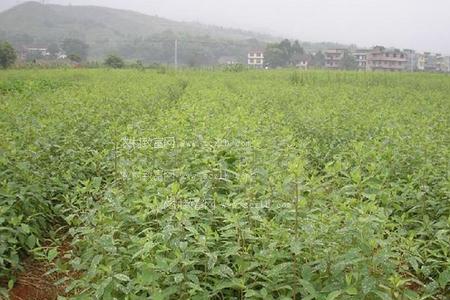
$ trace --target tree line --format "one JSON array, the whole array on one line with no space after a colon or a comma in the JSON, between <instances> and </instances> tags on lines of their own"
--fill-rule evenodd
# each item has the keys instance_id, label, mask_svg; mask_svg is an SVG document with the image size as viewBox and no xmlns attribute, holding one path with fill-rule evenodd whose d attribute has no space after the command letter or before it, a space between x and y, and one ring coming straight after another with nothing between
<instances>
[{"instance_id":1,"label":"tree line","mask_svg":"<svg viewBox=\"0 0 450 300\"><path fill-rule=\"evenodd\" d=\"M310 67L321 68L325 67L326 59L324 54L321 50L313 53L308 53L300 44L297 40L293 42L287 39L285 39L279 43L272 43L267 45L264 54L265 63L267 67L275 68L284 67L295 67L303 62L307 62ZM339 63L339 69L352 70L357 69L357 62L353 55L349 51L345 51L343 57Z\"/></svg>"},{"instance_id":2,"label":"tree line","mask_svg":"<svg viewBox=\"0 0 450 300\"><path fill-rule=\"evenodd\" d=\"M195 41L185 38L180 39L178 57L180 64L191 66L212 65L218 63L218 57L226 57L237 58L234 62L244 63L247 52L256 45L256 47L265 45L255 40L238 42L226 44L213 40L206 36ZM173 43L176 38L168 33L169 36L162 35L144 39L139 39L117 48L114 55L109 54L104 62L109 67L120 68L125 66L125 60L134 60L139 56L138 64L149 63L162 63L169 64L173 62ZM306 61L310 67L321 68L325 67L325 55L320 51L313 53L308 53L297 40L292 42L287 38L278 43L271 43L266 45L264 51L265 65L271 68L288 67L295 67ZM76 64L87 60L90 46L81 40L68 38L63 40L60 44L53 42L46 48L50 59L56 59L60 53L64 53L65 57ZM3 41L0 48L0 67L5 68L13 64L18 57L11 44ZM346 52L340 63L340 68L351 70L357 67L356 60L350 52ZM25 59L29 61L35 61L42 58L42 53L27 53Z\"/></svg>"}]
</instances>

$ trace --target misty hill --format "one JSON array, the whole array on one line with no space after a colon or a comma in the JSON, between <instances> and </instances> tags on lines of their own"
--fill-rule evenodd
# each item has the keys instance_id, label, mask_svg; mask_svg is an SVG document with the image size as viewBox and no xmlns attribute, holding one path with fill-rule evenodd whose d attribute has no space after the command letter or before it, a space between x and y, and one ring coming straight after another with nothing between
<instances>
[{"instance_id":1,"label":"misty hill","mask_svg":"<svg viewBox=\"0 0 450 300\"><path fill-rule=\"evenodd\" d=\"M214 64L231 60L245 63L247 52L251 49L264 49L267 43L281 40L271 36L242 30L211 26L190 22L178 22L155 16L151 16L132 11L93 6L67 6L48 4L42 4L38 2L27 2L0 13L0 40L8 40L18 49L25 47L39 47L44 48L53 43L61 44L64 39L68 38L81 40L89 45L88 59L102 60L107 54L117 54L129 60L141 60L147 63L172 63L174 54L174 40L179 39L179 60L180 64L197 65ZM306 50L313 51L322 50L330 46L341 47L341 45L326 43L302 43Z\"/></svg>"},{"instance_id":2,"label":"misty hill","mask_svg":"<svg viewBox=\"0 0 450 300\"><path fill-rule=\"evenodd\" d=\"M53 42L60 42L66 38L76 38L84 41L90 45L90 58L99 58L108 53L117 52L123 53L128 44L133 52L146 41L147 46L160 47L165 42L178 38L191 43L198 42L200 47L209 48L214 41L225 46L230 40L249 47L258 46L259 42L274 40L274 38L266 35L240 30L205 25L189 22L177 22L155 16L151 16L131 11L93 6L69 6L42 4L35 2L27 2L0 13L0 39L7 39L17 46L45 46ZM233 55L233 51L224 54Z\"/></svg>"},{"instance_id":3,"label":"misty hill","mask_svg":"<svg viewBox=\"0 0 450 300\"><path fill-rule=\"evenodd\" d=\"M82 38L89 42L100 42L106 39L118 40L129 37L144 37L169 30L174 32L197 36L208 35L228 39L243 39L256 38L265 40L274 39L266 35L235 29L228 29L216 26L209 26L191 22L177 22L155 16L151 16L132 11L94 6L67 6L48 4L42 4L38 2L27 2L0 13L0 28L4 31L15 33L27 33L38 38L47 39L56 39L68 36Z\"/></svg>"}]
</instances>

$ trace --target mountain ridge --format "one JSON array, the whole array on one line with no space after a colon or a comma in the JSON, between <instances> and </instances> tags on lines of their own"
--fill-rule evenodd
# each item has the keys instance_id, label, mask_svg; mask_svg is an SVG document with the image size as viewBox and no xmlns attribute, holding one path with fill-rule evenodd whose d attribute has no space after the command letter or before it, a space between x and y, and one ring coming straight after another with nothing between
<instances>
[{"instance_id":1,"label":"mountain ridge","mask_svg":"<svg viewBox=\"0 0 450 300\"><path fill-rule=\"evenodd\" d=\"M69 34L78 35L78 38L85 38L89 39L90 29L79 22L88 22L84 25L94 25L115 30L120 35L128 35L136 37L144 37L150 34L159 33L167 30L171 30L175 33L181 33L195 35L209 35L214 34L216 38L241 40L242 39L256 38L269 41L276 39L268 34L264 34L232 28L226 28L213 25L205 25L194 22L190 22L174 21L166 18L144 14L136 11L89 5L85 6L68 6L53 4L44 4L34 1L29 1L13 7L0 13L0 28L11 33L22 33L26 30L34 34L39 33L37 30L44 29L48 29L50 34L54 34L59 28L51 28L52 24L59 25L76 26L80 28L68 28L73 31ZM82 32L78 29L84 29L89 32ZM16 22L19 18L22 22ZM129 25L125 24L128 21Z\"/></svg>"},{"instance_id":2,"label":"mountain ridge","mask_svg":"<svg viewBox=\"0 0 450 300\"><path fill-rule=\"evenodd\" d=\"M18 49L26 47L47 47L53 43L61 44L63 40L69 38L82 40L89 45L89 60L100 60L109 54L118 54L129 60L141 60L145 62L166 63L173 63L173 54L174 40L178 39L180 43L180 63L189 65L214 64L226 58L235 61L246 63L247 52L251 49L262 49L268 43L282 40L268 34L211 25L205 25L195 22L187 22L175 21L157 16L151 16L136 11L97 6L69 6L54 4L44 4L34 1L29 1L0 12L0 40L8 40ZM332 44L329 43L305 43L308 49L314 51L315 46L319 49Z\"/></svg>"}]
</instances>

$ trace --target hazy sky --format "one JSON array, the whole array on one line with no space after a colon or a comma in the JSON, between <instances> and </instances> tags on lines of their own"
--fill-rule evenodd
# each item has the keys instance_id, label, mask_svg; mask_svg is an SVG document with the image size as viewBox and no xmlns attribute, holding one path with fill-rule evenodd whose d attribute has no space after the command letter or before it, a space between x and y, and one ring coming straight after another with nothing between
<instances>
[{"instance_id":1,"label":"hazy sky","mask_svg":"<svg viewBox=\"0 0 450 300\"><path fill-rule=\"evenodd\" d=\"M176 20L191 21L252 30L270 33L278 36L294 38L306 41L326 41L346 43L354 43L360 46L372 46L378 44L403 48L411 48L422 51L440 52L450 54L450 0L46 0L45 3L51 3L79 5L95 5L129 9ZM0 0L0 10L5 9L23 1L13 0Z\"/></svg>"}]
</instances>

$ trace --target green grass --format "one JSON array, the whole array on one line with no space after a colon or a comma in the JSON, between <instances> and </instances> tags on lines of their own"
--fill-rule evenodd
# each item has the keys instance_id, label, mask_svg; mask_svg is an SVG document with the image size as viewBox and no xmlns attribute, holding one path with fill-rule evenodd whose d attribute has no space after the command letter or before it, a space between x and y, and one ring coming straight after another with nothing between
<instances>
[{"instance_id":1,"label":"green grass","mask_svg":"<svg viewBox=\"0 0 450 300\"><path fill-rule=\"evenodd\" d=\"M191 71L159 73L155 71L109 70L52 70L48 71L0 71L0 155L0 274L14 282L14 274L25 256L52 261L59 272L77 271L84 275L66 283L68 290L76 291L77 299L322 299L448 299L450 274L449 252L450 208L449 153L450 77L444 75L325 72L253 71L236 73ZM64 258L58 257L54 247L68 240L75 250Z\"/></svg>"}]
</instances>

